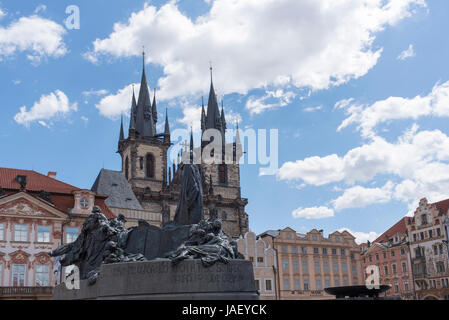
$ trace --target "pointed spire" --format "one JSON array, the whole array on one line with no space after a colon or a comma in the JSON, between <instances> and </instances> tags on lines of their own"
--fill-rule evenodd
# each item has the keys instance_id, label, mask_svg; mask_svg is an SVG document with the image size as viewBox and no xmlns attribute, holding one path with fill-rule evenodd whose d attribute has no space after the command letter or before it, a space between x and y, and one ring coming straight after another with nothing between
<instances>
[{"instance_id":1,"label":"pointed spire","mask_svg":"<svg viewBox=\"0 0 449 320\"><path fill-rule=\"evenodd\" d=\"M145 51L143 51L143 67L141 83L138 101L137 106L136 129L142 137L153 137L156 133L154 121L153 116L153 112L151 103L147 79L145 69Z\"/></svg>"},{"instance_id":2,"label":"pointed spire","mask_svg":"<svg viewBox=\"0 0 449 320\"><path fill-rule=\"evenodd\" d=\"M207 114L206 125L206 129L209 129L214 128L220 130L221 130L220 126L221 122L219 109L218 106L217 99L213 83L212 72L212 66L210 67L211 75L211 83L208 103Z\"/></svg>"},{"instance_id":3,"label":"pointed spire","mask_svg":"<svg viewBox=\"0 0 449 320\"><path fill-rule=\"evenodd\" d=\"M134 85L133 83L132 88L133 92L131 108L130 118L130 122L129 131L134 130L136 129L136 125L137 107L136 99L135 96Z\"/></svg>"},{"instance_id":4,"label":"pointed spire","mask_svg":"<svg viewBox=\"0 0 449 320\"><path fill-rule=\"evenodd\" d=\"M172 180L172 170L170 166L169 165L168 180L168 184L170 184Z\"/></svg>"},{"instance_id":5,"label":"pointed spire","mask_svg":"<svg viewBox=\"0 0 449 320\"><path fill-rule=\"evenodd\" d=\"M234 143L234 162L236 163L240 161L240 157L243 155L242 148L240 137L239 128L239 124L237 120L236 129L236 139Z\"/></svg>"},{"instance_id":6,"label":"pointed spire","mask_svg":"<svg viewBox=\"0 0 449 320\"><path fill-rule=\"evenodd\" d=\"M157 108L156 101L156 88L154 88L154 95L152 107L153 119L153 120L155 124L155 126L158 120Z\"/></svg>"},{"instance_id":7,"label":"pointed spire","mask_svg":"<svg viewBox=\"0 0 449 320\"><path fill-rule=\"evenodd\" d=\"M124 135L123 120L123 115L121 115L121 121L120 134L119 141L121 141L125 140Z\"/></svg>"},{"instance_id":8,"label":"pointed spire","mask_svg":"<svg viewBox=\"0 0 449 320\"><path fill-rule=\"evenodd\" d=\"M221 121L223 130L226 130L226 123L224 111L224 102L222 97L222 104L221 117Z\"/></svg>"},{"instance_id":9,"label":"pointed spire","mask_svg":"<svg viewBox=\"0 0 449 320\"><path fill-rule=\"evenodd\" d=\"M206 121L207 121L205 109L204 104L204 97L202 97L202 106L201 123L201 130L204 132L206 129Z\"/></svg>"},{"instance_id":10,"label":"pointed spire","mask_svg":"<svg viewBox=\"0 0 449 320\"><path fill-rule=\"evenodd\" d=\"M165 123L164 138L164 142L166 143L170 143L171 139L170 135L170 131L168 115L168 108L166 108L166 118Z\"/></svg>"},{"instance_id":11,"label":"pointed spire","mask_svg":"<svg viewBox=\"0 0 449 320\"><path fill-rule=\"evenodd\" d=\"M190 163L193 164L194 155L193 152L194 147L193 132L193 128L191 127L190 144Z\"/></svg>"}]
</instances>

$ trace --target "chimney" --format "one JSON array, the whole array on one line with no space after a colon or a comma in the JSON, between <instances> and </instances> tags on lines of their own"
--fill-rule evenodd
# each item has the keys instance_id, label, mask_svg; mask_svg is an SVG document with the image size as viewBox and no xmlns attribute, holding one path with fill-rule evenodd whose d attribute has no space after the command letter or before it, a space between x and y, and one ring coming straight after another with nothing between
<instances>
[{"instance_id":1,"label":"chimney","mask_svg":"<svg viewBox=\"0 0 449 320\"><path fill-rule=\"evenodd\" d=\"M56 179L57 173L58 172L48 172L47 176L53 179Z\"/></svg>"}]
</instances>

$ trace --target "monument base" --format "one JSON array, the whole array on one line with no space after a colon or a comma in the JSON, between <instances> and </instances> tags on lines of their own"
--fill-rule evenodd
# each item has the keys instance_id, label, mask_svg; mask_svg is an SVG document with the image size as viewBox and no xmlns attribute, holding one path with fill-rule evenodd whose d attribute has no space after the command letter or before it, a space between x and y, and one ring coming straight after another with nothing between
<instances>
[{"instance_id":1,"label":"monument base","mask_svg":"<svg viewBox=\"0 0 449 320\"><path fill-rule=\"evenodd\" d=\"M255 286L252 262L245 260L232 260L227 264L217 263L210 267L205 268L200 260L185 260L174 266L169 259L162 259L151 261L110 264L102 265L97 282L90 287L85 279L80 282L80 289L68 290L64 283L55 288L52 300L258 300L258 295Z\"/></svg>"}]
</instances>

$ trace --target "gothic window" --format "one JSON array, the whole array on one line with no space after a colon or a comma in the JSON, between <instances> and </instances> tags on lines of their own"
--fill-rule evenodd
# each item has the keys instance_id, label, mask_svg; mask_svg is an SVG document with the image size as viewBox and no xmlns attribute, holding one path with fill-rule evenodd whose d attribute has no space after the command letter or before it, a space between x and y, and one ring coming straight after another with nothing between
<instances>
[{"instance_id":1,"label":"gothic window","mask_svg":"<svg viewBox=\"0 0 449 320\"><path fill-rule=\"evenodd\" d=\"M140 168L142 171L144 167L144 159L145 158L141 157L139 158Z\"/></svg>"},{"instance_id":2,"label":"gothic window","mask_svg":"<svg viewBox=\"0 0 449 320\"><path fill-rule=\"evenodd\" d=\"M146 157L146 177L149 178L154 178L155 174L155 164L154 157L150 152Z\"/></svg>"},{"instance_id":3,"label":"gothic window","mask_svg":"<svg viewBox=\"0 0 449 320\"><path fill-rule=\"evenodd\" d=\"M127 180L129 180L129 159L130 158L126 157L125 164L125 175Z\"/></svg>"},{"instance_id":4,"label":"gothic window","mask_svg":"<svg viewBox=\"0 0 449 320\"><path fill-rule=\"evenodd\" d=\"M227 182L227 174L226 169L227 169L225 164L220 164L218 168L219 170L219 183L223 184Z\"/></svg>"}]
</instances>

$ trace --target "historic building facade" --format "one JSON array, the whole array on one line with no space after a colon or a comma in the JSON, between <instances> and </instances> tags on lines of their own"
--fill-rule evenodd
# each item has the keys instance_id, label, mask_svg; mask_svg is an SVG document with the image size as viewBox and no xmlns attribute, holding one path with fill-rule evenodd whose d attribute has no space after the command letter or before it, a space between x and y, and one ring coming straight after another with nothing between
<instances>
[{"instance_id":1,"label":"historic building facade","mask_svg":"<svg viewBox=\"0 0 449 320\"><path fill-rule=\"evenodd\" d=\"M49 299L52 294L52 287L60 282L61 276L59 265L48 253L63 244L75 241L80 231L85 217L91 213L94 205L99 206L106 217L111 218L115 217L104 202L106 196L97 194L89 190L83 190L56 180L56 173L51 172L46 176L34 171L0 168L0 299Z\"/></svg>"},{"instance_id":2,"label":"historic building facade","mask_svg":"<svg viewBox=\"0 0 449 320\"><path fill-rule=\"evenodd\" d=\"M428 203L426 198L421 199L412 219L407 227L410 241L411 260L413 268L416 295L418 299L428 299L449 300L449 268L447 238L447 230L444 223L448 217L449 199L435 203Z\"/></svg>"},{"instance_id":3,"label":"historic building facade","mask_svg":"<svg viewBox=\"0 0 449 320\"><path fill-rule=\"evenodd\" d=\"M260 238L276 250L277 262L277 289L279 299L288 300L314 299L318 300L335 298L335 296L329 295L323 290L327 287L334 287L364 284L363 278L360 248L355 242L355 238L348 232L334 232L326 238L321 231L313 230L305 234L298 233L289 227L282 230L271 230L261 234Z\"/></svg>"},{"instance_id":4,"label":"historic building facade","mask_svg":"<svg viewBox=\"0 0 449 320\"><path fill-rule=\"evenodd\" d=\"M121 204L113 208L117 212L123 213L128 219L144 219L155 225L161 225L173 219L178 202L181 177L181 159L185 161L203 151L212 140L195 148L193 144L193 135L183 155L179 155L177 159L169 163L168 156L168 151L171 146L169 121L167 112L165 121L164 132L157 133L158 115L156 97L156 90L151 100L144 65L139 95L137 99L134 92L131 103L131 113L127 139L125 133L122 120L118 145L118 152L121 156L122 162L122 172L115 172L116 176L120 174L127 181L141 208L135 208L135 215L131 216L127 210L126 204L122 200L114 201ZM234 142L225 143L226 123L223 105L220 113L212 80L206 113L204 102L202 107L201 124L203 134L210 129L216 130L222 134L222 148L232 150L231 162L221 163L215 162L210 164L200 163L199 167L203 183L203 200L206 218L216 216L222 220L224 232L235 239L244 234L248 231L248 216L245 210L248 200L241 197L239 160L241 155L238 131ZM103 183L105 179L100 172L92 190L108 195L111 202L118 197L114 192L114 185L121 185L110 178L107 183ZM106 186L98 189L99 185ZM119 180L123 178L115 177ZM146 218L150 214L150 219Z\"/></svg>"},{"instance_id":5,"label":"historic building facade","mask_svg":"<svg viewBox=\"0 0 449 320\"><path fill-rule=\"evenodd\" d=\"M409 217L405 217L385 232L372 243L368 243L363 246L362 254L363 270L367 270L368 267L373 265L378 267L380 278L380 284L386 285L390 285L391 289L384 294L384 297L397 298L404 300L408 300L415 299L413 275L411 265L410 253L407 232L407 227L411 220ZM365 272L365 277L368 276Z\"/></svg>"},{"instance_id":6,"label":"historic building facade","mask_svg":"<svg viewBox=\"0 0 449 320\"><path fill-rule=\"evenodd\" d=\"M260 295L260 300L273 300L277 299L277 285L276 280L277 264L276 251L253 232L249 231L239 238L237 242L239 252L244 255L245 259L252 262L254 270L254 276L256 284L256 288Z\"/></svg>"}]
</instances>

